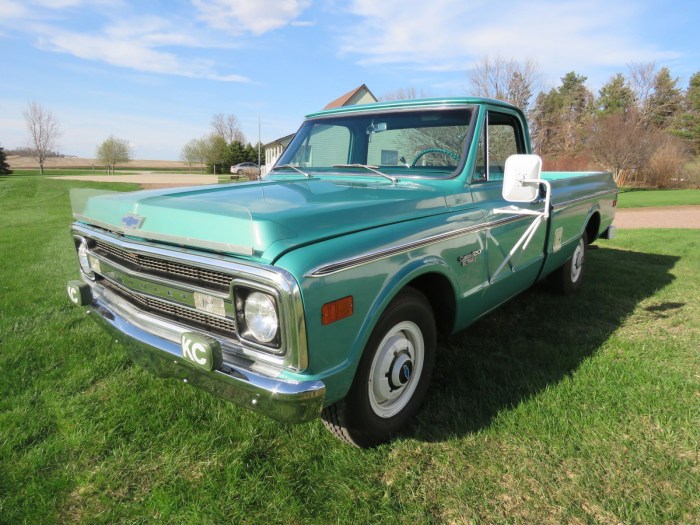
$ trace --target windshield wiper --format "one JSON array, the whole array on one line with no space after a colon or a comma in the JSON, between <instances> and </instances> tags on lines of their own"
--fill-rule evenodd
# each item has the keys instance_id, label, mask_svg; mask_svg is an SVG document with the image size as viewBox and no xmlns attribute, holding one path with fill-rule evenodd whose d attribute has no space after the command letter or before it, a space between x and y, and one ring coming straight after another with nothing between
<instances>
[{"instance_id":1,"label":"windshield wiper","mask_svg":"<svg viewBox=\"0 0 700 525\"><path fill-rule=\"evenodd\" d=\"M378 166L373 166L356 163L354 164L336 164L331 167L336 168L362 168L368 170L377 174L389 180L395 184L399 182L399 178L385 174L378 170Z\"/></svg>"},{"instance_id":2,"label":"windshield wiper","mask_svg":"<svg viewBox=\"0 0 700 525\"><path fill-rule=\"evenodd\" d=\"M283 165L275 166L271 169L274 170L287 168L285 169L291 169L303 175L307 178L311 178L311 175L303 171L296 166L295 166L291 164L285 164Z\"/></svg>"}]
</instances>

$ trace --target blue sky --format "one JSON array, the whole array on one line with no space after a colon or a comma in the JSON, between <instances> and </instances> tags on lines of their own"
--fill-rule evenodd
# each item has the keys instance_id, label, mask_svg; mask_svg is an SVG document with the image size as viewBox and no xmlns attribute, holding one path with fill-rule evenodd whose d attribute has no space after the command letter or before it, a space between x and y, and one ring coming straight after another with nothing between
<instances>
[{"instance_id":1,"label":"blue sky","mask_svg":"<svg viewBox=\"0 0 700 525\"><path fill-rule=\"evenodd\" d=\"M92 158L98 143L111 134L131 141L135 159L177 159L185 142L208 133L213 113L236 114L249 141L256 142L260 117L263 143L295 131L305 115L365 82L377 97L408 86L435 96L469 95L468 71L484 56L535 60L541 73L539 89L551 89L568 70L587 76L589 87L595 92L616 72L626 73L628 64L655 61L658 67L668 66L684 89L691 74L700 70L699 1L595 0L525 1L413 0L142 0L0 0L0 145L7 148L29 145L22 112L28 101L36 101L54 113L61 125L60 152Z\"/></svg>"}]
</instances>

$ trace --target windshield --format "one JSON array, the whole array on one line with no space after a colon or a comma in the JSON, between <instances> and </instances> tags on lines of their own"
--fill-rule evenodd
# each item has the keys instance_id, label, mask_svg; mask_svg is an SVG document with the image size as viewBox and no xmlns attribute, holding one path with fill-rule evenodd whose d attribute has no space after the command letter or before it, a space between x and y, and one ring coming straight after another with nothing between
<instances>
[{"instance_id":1,"label":"windshield","mask_svg":"<svg viewBox=\"0 0 700 525\"><path fill-rule=\"evenodd\" d=\"M338 171L342 169L353 169L359 174L373 176L373 169L362 169L363 166L401 177L410 176L443 178L451 176L461 165L465 154L473 112L471 108L446 109L397 110L325 117L306 121L276 164L276 169L287 169L298 168L309 174L319 171Z\"/></svg>"}]
</instances>

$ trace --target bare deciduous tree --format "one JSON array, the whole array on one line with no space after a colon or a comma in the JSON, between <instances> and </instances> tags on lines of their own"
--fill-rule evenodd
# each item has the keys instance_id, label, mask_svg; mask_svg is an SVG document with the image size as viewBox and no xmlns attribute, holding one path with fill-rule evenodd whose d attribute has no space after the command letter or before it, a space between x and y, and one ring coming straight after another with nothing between
<instances>
[{"instance_id":1,"label":"bare deciduous tree","mask_svg":"<svg viewBox=\"0 0 700 525\"><path fill-rule=\"evenodd\" d=\"M634 92L636 100L640 105L644 105L653 92L655 78L657 74L656 67L656 63L652 61L647 63L632 63L628 64L629 74L629 82L630 86Z\"/></svg>"},{"instance_id":2,"label":"bare deciduous tree","mask_svg":"<svg viewBox=\"0 0 700 525\"><path fill-rule=\"evenodd\" d=\"M535 60L529 59L522 63L513 59L507 60L498 55L493 58L485 56L475 65L469 73L469 78L474 95L508 101L524 110L528 108L530 99L539 77L539 69Z\"/></svg>"},{"instance_id":3,"label":"bare deciduous tree","mask_svg":"<svg viewBox=\"0 0 700 525\"><path fill-rule=\"evenodd\" d=\"M200 173L204 173L204 167L206 164L209 157L209 146L208 137L204 137L199 139L192 139L186 146L190 152L192 159L200 165Z\"/></svg>"},{"instance_id":4,"label":"bare deciduous tree","mask_svg":"<svg viewBox=\"0 0 700 525\"><path fill-rule=\"evenodd\" d=\"M204 156L199 154L199 139L192 139L182 147L180 157L183 161L187 163L191 174L193 163L200 163L200 172L203 172Z\"/></svg>"},{"instance_id":5,"label":"bare deciduous tree","mask_svg":"<svg viewBox=\"0 0 700 525\"><path fill-rule=\"evenodd\" d=\"M217 174L217 165L219 168L219 173L221 173L226 152L227 146L225 139L216 133L213 133L203 139L204 141L206 156L206 163L212 165L214 174Z\"/></svg>"},{"instance_id":6,"label":"bare deciduous tree","mask_svg":"<svg viewBox=\"0 0 700 525\"><path fill-rule=\"evenodd\" d=\"M393 91L388 92L378 98L379 101L391 101L410 100L420 98L427 98L432 96L429 92L423 89L422 88L419 92L415 87L411 86L406 88L399 88Z\"/></svg>"},{"instance_id":7,"label":"bare deciduous tree","mask_svg":"<svg viewBox=\"0 0 700 525\"><path fill-rule=\"evenodd\" d=\"M681 140L677 137L662 133L655 133L655 146L648 159L643 171L644 183L655 187L662 188L671 187L678 184L685 163L690 160L686 150Z\"/></svg>"},{"instance_id":8,"label":"bare deciduous tree","mask_svg":"<svg viewBox=\"0 0 700 525\"><path fill-rule=\"evenodd\" d=\"M235 141L245 144L246 140L244 133L240 130L240 124L237 117L233 114L225 115L222 113L218 113L213 116L210 124L215 134L220 136L229 144Z\"/></svg>"},{"instance_id":9,"label":"bare deciduous tree","mask_svg":"<svg viewBox=\"0 0 700 525\"><path fill-rule=\"evenodd\" d=\"M654 91L655 80L657 75L656 63L654 61L645 63L628 63L629 75L628 81L637 102L639 124L645 124L649 119L649 115L651 108L649 101Z\"/></svg>"},{"instance_id":10,"label":"bare deciduous tree","mask_svg":"<svg viewBox=\"0 0 700 525\"><path fill-rule=\"evenodd\" d=\"M131 149L128 141L124 139L120 139L110 135L103 143L98 146L97 151L97 159L107 167L108 172L114 173L114 168L117 163L125 163L131 161Z\"/></svg>"},{"instance_id":11,"label":"bare deciduous tree","mask_svg":"<svg viewBox=\"0 0 700 525\"><path fill-rule=\"evenodd\" d=\"M620 186L626 185L632 178L637 176L648 160L649 155L651 138L650 134L638 125L636 115L628 115L618 113L601 117L596 121L595 132L591 134L589 146L592 156L599 165L612 173L616 183Z\"/></svg>"},{"instance_id":12,"label":"bare deciduous tree","mask_svg":"<svg viewBox=\"0 0 700 525\"><path fill-rule=\"evenodd\" d=\"M40 172L44 174L44 164L48 155L54 151L57 146L56 141L61 134L60 127L58 121L51 111L47 110L41 105L35 102L29 102L23 113L27 128L30 134L30 138L34 152L34 155L38 162L40 167Z\"/></svg>"}]
</instances>

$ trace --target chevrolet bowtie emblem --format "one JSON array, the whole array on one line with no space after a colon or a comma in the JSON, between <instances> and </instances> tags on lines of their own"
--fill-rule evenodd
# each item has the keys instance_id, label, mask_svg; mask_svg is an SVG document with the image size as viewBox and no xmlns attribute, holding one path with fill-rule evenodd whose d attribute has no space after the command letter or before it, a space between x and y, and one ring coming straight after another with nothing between
<instances>
[{"instance_id":1,"label":"chevrolet bowtie emblem","mask_svg":"<svg viewBox=\"0 0 700 525\"><path fill-rule=\"evenodd\" d=\"M122 225L128 228L140 228L146 218L133 214L127 214L121 218Z\"/></svg>"}]
</instances>

